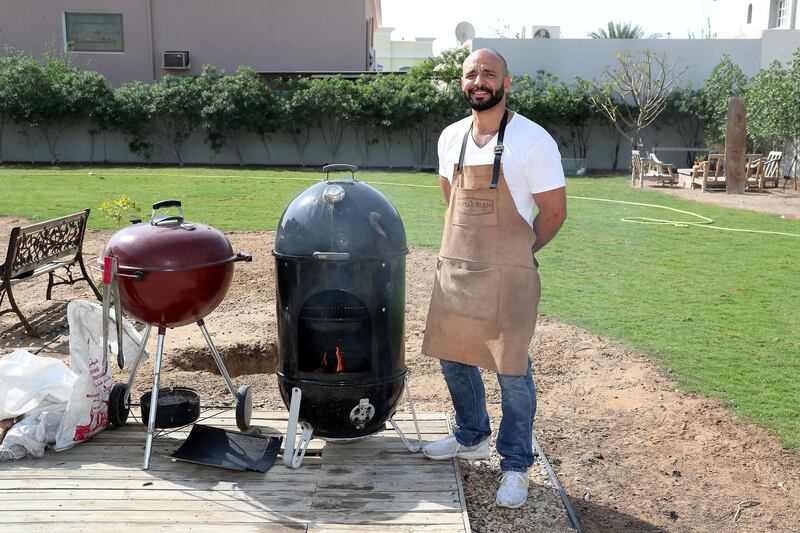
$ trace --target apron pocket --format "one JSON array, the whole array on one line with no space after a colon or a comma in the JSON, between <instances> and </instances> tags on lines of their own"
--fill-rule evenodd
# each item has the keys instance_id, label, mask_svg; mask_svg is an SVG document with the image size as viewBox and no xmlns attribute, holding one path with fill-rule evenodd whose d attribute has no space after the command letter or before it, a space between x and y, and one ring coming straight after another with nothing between
<instances>
[{"instance_id":1,"label":"apron pocket","mask_svg":"<svg viewBox=\"0 0 800 533\"><path fill-rule=\"evenodd\" d=\"M496 323L498 311L499 292L501 281L501 270L494 268L483 268L475 269L476 265L460 262L452 263L440 259L437 265L437 279L442 295L442 307L445 312Z\"/></svg>"}]
</instances>

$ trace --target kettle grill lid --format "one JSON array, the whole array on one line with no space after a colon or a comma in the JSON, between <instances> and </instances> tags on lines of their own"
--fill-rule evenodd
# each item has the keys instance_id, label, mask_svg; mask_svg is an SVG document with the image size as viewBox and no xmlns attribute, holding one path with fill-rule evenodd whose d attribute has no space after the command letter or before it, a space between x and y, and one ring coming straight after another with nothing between
<instances>
[{"instance_id":1,"label":"kettle grill lid","mask_svg":"<svg viewBox=\"0 0 800 533\"><path fill-rule=\"evenodd\" d=\"M120 269L134 269L144 271L174 271L208 267L226 263L236 258L229 240L219 230L203 224L184 221L182 210L180 216L156 216L155 211L159 205L180 207L180 201L166 201L154 204L154 213L149 222L140 222L124 228L112 235L106 244L103 256L111 254L117 257Z\"/></svg>"},{"instance_id":2,"label":"kettle grill lid","mask_svg":"<svg viewBox=\"0 0 800 533\"><path fill-rule=\"evenodd\" d=\"M363 182L351 178L323 181L313 185L297 196L284 211L277 228L273 253L277 256L303 258L343 258L355 260L374 259L395 255L402 255L408 253L404 226L397 210L387 198L374 188Z\"/></svg>"}]
</instances>

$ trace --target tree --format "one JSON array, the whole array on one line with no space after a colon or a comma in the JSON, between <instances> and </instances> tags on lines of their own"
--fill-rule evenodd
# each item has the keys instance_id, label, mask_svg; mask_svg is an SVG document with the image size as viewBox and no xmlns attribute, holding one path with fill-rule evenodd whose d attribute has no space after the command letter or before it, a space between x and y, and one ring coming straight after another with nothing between
<instances>
[{"instance_id":1,"label":"tree","mask_svg":"<svg viewBox=\"0 0 800 533\"><path fill-rule=\"evenodd\" d=\"M607 23L607 28L599 28L595 31L589 33L588 36L594 39L640 39L644 38L644 31L641 27L630 22L620 23L611 21ZM648 36L648 38L661 38L661 34L656 33Z\"/></svg>"},{"instance_id":2,"label":"tree","mask_svg":"<svg viewBox=\"0 0 800 533\"><path fill-rule=\"evenodd\" d=\"M593 90L588 94L592 104L604 114L621 134L630 140L632 148L636 148L640 142L642 131L658 117L665 107L669 96L676 88L680 77L687 70L677 60L669 65L665 54L658 55L649 50L635 55L628 51L617 55L619 65L614 69L607 68L604 72L601 83L593 82Z\"/></svg>"},{"instance_id":3,"label":"tree","mask_svg":"<svg viewBox=\"0 0 800 533\"><path fill-rule=\"evenodd\" d=\"M588 142L592 119L595 113L590 104L588 99L589 83L577 77L572 87L563 82L554 85L547 94L546 103L552 107L558 123L566 129L566 138L562 140L561 145L569 144L572 148L574 159L586 159L588 147Z\"/></svg>"},{"instance_id":4,"label":"tree","mask_svg":"<svg viewBox=\"0 0 800 533\"><path fill-rule=\"evenodd\" d=\"M109 122L113 128L122 132L126 139L131 152L140 155L149 161L155 146L152 141L153 133L152 111L153 85L137 81L123 84L115 89L111 106Z\"/></svg>"},{"instance_id":5,"label":"tree","mask_svg":"<svg viewBox=\"0 0 800 533\"><path fill-rule=\"evenodd\" d=\"M728 99L733 96L742 96L747 86L747 77L739 66L733 63L726 53L707 79L703 88L703 97L708 111L704 126L709 144L721 146L724 142L727 121L728 107Z\"/></svg>"},{"instance_id":6,"label":"tree","mask_svg":"<svg viewBox=\"0 0 800 533\"><path fill-rule=\"evenodd\" d=\"M315 102L311 97L311 92L307 90L312 81L307 78L292 78L287 81L289 95L281 100L282 111L280 115L282 119L280 126L282 130L289 133L296 147L301 166L305 166L305 151L311 139L311 132L314 125Z\"/></svg>"},{"instance_id":7,"label":"tree","mask_svg":"<svg viewBox=\"0 0 800 533\"><path fill-rule=\"evenodd\" d=\"M203 97L204 105L201 113L206 126L206 140L215 152L219 151L228 142L235 152L239 164L243 165L242 147L244 136L248 133L256 133L262 141L269 157L267 138L277 127L276 99L269 88L264 83L257 72L249 66L240 66L233 75L222 76L214 82L206 84ZM209 69L207 76L212 75Z\"/></svg>"},{"instance_id":8,"label":"tree","mask_svg":"<svg viewBox=\"0 0 800 533\"><path fill-rule=\"evenodd\" d=\"M557 119L556 114L546 101L546 92L557 83L557 78L550 73L540 70L534 79L528 73L513 81L512 86L507 97L508 106L548 130Z\"/></svg>"},{"instance_id":9,"label":"tree","mask_svg":"<svg viewBox=\"0 0 800 533\"><path fill-rule=\"evenodd\" d=\"M23 117L24 99L34 96L29 93L31 85L30 75L39 70L39 66L33 59L18 51L7 49L4 55L0 57L0 163L3 163L2 152L3 135L6 125L13 121L20 121Z\"/></svg>"},{"instance_id":10,"label":"tree","mask_svg":"<svg viewBox=\"0 0 800 533\"><path fill-rule=\"evenodd\" d=\"M375 126L382 137L387 167L392 168L391 151L394 143L395 135L403 129L404 122L402 118L404 112L402 90L405 83L404 77L399 75L381 75L371 80L368 85L370 109L362 110L362 113L374 113L370 118L375 121Z\"/></svg>"},{"instance_id":11,"label":"tree","mask_svg":"<svg viewBox=\"0 0 800 533\"><path fill-rule=\"evenodd\" d=\"M72 90L76 116L85 118L89 123L88 133L90 138L90 163L94 161L95 148L97 137L103 132L108 130L111 125L111 115L113 103L113 94L104 77L96 72L88 71L80 71L73 79Z\"/></svg>"},{"instance_id":12,"label":"tree","mask_svg":"<svg viewBox=\"0 0 800 533\"><path fill-rule=\"evenodd\" d=\"M362 167L368 165L372 146L378 143L383 115L383 104L382 99L386 96L380 92L381 86L376 83L381 76L374 77L360 76L356 83L351 118L355 127L356 143L356 148L361 158Z\"/></svg>"},{"instance_id":13,"label":"tree","mask_svg":"<svg viewBox=\"0 0 800 533\"><path fill-rule=\"evenodd\" d=\"M705 100L701 91L686 88L676 90L668 97L666 106L659 120L663 124L674 128L680 135L685 147L690 148L700 146L703 136L704 128L708 115L708 111ZM692 152L687 152L686 162L690 167L693 163L693 156Z\"/></svg>"},{"instance_id":14,"label":"tree","mask_svg":"<svg viewBox=\"0 0 800 533\"><path fill-rule=\"evenodd\" d=\"M204 106L203 94L208 94L210 84L215 83L219 75L218 71L212 67L204 67L203 74L199 76L177 76L167 75L158 82L152 85L151 114L153 118L156 133L172 151L179 166L184 166L181 154L184 143L203 123L202 111Z\"/></svg>"},{"instance_id":15,"label":"tree","mask_svg":"<svg viewBox=\"0 0 800 533\"><path fill-rule=\"evenodd\" d=\"M19 96L15 121L23 126L22 134L31 153L34 145L31 139L31 132L39 131L46 142L50 153L52 165L59 161L57 144L65 129L76 122L87 118L92 119L97 113L97 104L104 105L108 101L100 102L103 98L108 96L108 88L103 77L96 73L83 72L72 65L68 57L57 57L46 53L41 59L23 62L24 71L22 92Z\"/></svg>"},{"instance_id":16,"label":"tree","mask_svg":"<svg viewBox=\"0 0 800 533\"><path fill-rule=\"evenodd\" d=\"M353 82L346 80L340 75L330 77L313 79L300 90L308 94L299 96L310 105L313 110L311 117L312 122L318 129L328 150L332 161L334 161L343 141L344 133L352 119L354 110L355 88Z\"/></svg>"},{"instance_id":17,"label":"tree","mask_svg":"<svg viewBox=\"0 0 800 533\"><path fill-rule=\"evenodd\" d=\"M428 152L433 136L445 125L466 116L469 109L463 96L460 84L462 69L461 65L469 52L464 49L451 49L412 68L404 77L400 96L402 113L397 122L398 127L407 134L412 148L412 152L418 165L424 165L428 158Z\"/></svg>"},{"instance_id":18,"label":"tree","mask_svg":"<svg viewBox=\"0 0 800 533\"><path fill-rule=\"evenodd\" d=\"M794 154L794 170L796 174L796 167L800 136L800 74L800 51L796 51L793 60L786 69L778 62L773 62L769 68L761 70L758 75L752 78L745 92L748 115L747 127L749 135L756 143L771 149L782 147L790 143Z\"/></svg>"}]
</instances>

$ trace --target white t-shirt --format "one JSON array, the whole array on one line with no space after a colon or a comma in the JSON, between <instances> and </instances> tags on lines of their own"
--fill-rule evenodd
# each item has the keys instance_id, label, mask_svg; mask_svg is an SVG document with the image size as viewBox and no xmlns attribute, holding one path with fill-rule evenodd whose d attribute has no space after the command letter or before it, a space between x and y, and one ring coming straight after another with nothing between
<instances>
[{"instance_id":1,"label":"white t-shirt","mask_svg":"<svg viewBox=\"0 0 800 533\"><path fill-rule=\"evenodd\" d=\"M560 155L557 144L544 128L515 112L507 124L503 140L504 148L501 161L505 179L519 213L532 226L535 203L531 195L566 186ZM445 128L438 140L439 174L452 182L454 166L458 163L463 138L473 120L469 116ZM494 149L497 143L497 134L485 146L479 148L470 135L467 144L464 165L492 164L494 160Z\"/></svg>"}]
</instances>

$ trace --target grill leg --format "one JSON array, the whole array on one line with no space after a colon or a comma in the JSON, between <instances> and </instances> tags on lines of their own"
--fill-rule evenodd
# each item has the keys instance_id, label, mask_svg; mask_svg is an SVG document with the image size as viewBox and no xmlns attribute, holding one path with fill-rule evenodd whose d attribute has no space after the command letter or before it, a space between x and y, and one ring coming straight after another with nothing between
<instances>
[{"instance_id":1,"label":"grill leg","mask_svg":"<svg viewBox=\"0 0 800 533\"><path fill-rule=\"evenodd\" d=\"M158 335L156 359L154 367L153 383L147 430L143 470L149 469L150 460L154 433L154 425L156 416L160 377L160 369L162 361L166 326L159 326Z\"/></svg>"},{"instance_id":2,"label":"grill leg","mask_svg":"<svg viewBox=\"0 0 800 533\"><path fill-rule=\"evenodd\" d=\"M124 405L128 403L137 372L145 350L151 331L152 326L148 324L145 329L142 338L141 344L140 344L137 357L133 364L127 384L127 387L124 400Z\"/></svg>"},{"instance_id":3,"label":"grill leg","mask_svg":"<svg viewBox=\"0 0 800 533\"><path fill-rule=\"evenodd\" d=\"M286 437L284 444L283 463L288 467L295 469L299 468L301 465L310 442L313 437L313 427L305 422L299 422L302 429L302 434L298 443L296 434L298 423L300 406L302 395L302 391L297 387L293 387L290 405L288 423Z\"/></svg>"},{"instance_id":4,"label":"grill leg","mask_svg":"<svg viewBox=\"0 0 800 533\"><path fill-rule=\"evenodd\" d=\"M228 372L224 365L223 361L211 338L203 321L203 320L196 322L200 328L205 339L212 353L212 355L221 374L225 380L227 387L234 398L238 403L239 399L236 389Z\"/></svg>"},{"instance_id":5,"label":"grill leg","mask_svg":"<svg viewBox=\"0 0 800 533\"><path fill-rule=\"evenodd\" d=\"M414 423L417 435L417 443L412 445L399 427L397 423L394 419L394 414L390 417L389 421L400 437L402 442L410 452L415 453L419 451L422 447L422 439L417 416L414 407L408 384L408 377L404 381L404 389L406 398Z\"/></svg>"}]
</instances>

